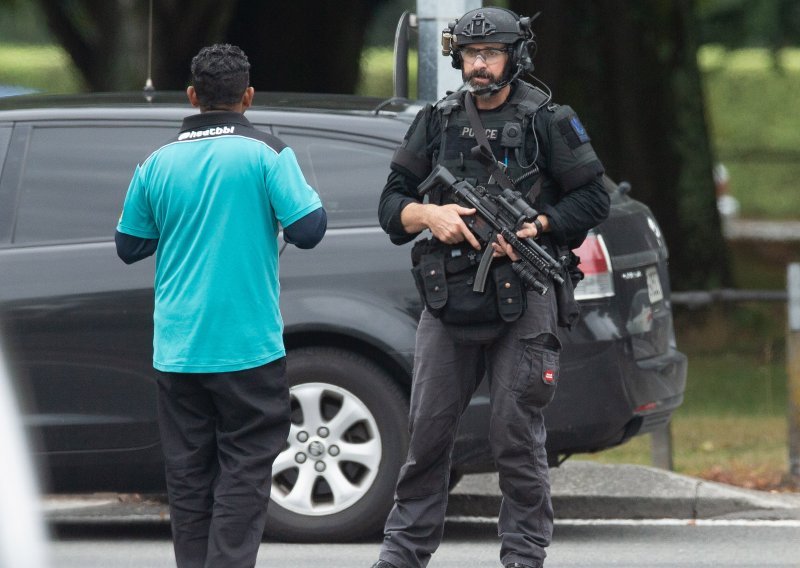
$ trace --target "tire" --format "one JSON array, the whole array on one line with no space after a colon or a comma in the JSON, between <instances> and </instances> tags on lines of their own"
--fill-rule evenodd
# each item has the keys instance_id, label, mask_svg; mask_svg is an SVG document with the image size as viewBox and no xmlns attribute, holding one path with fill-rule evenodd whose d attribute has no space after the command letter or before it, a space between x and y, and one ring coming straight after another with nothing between
<instances>
[{"instance_id":1,"label":"tire","mask_svg":"<svg viewBox=\"0 0 800 568\"><path fill-rule=\"evenodd\" d=\"M320 347L292 350L286 358L292 401L292 424L286 448L273 464L271 498L268 510L266 533L269 537L292 542L337 542L358 539L379 534L392 505L397 475L405 459L408 446L408 400L406 395L384 370L364 357L341 349Z\"/></svg>"}]
</instances>

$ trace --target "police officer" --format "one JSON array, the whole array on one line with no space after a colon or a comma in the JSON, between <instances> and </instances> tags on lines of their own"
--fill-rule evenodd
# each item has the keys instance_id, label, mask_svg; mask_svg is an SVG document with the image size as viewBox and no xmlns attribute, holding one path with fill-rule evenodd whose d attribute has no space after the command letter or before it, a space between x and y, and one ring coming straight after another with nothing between
<instances>
[{"instance_id":1,"label":"police officer","mask_svg":"<svg viewBox=\"0 0 800 568\"><path fill-rule=\"evenodd\" d=\"M572 277L580 277L569 250L579 245L588 231L608 216L609 198L602 184L603 166L592 148L588 134L571 107L553 103L546 85L531 85L519 77L534 70L531 59L536 46L530 20L503 8L485 7L468 12L443 30L443 46L454 67L462 70L463 88L420 111L395 154L379 206L380 222L394 244L405 244L427 229L433 236L415 245L411 260L419 266L427 260L445 268L446 281L429 282L437 270L414 270L425 305L418 327L410 408L410 447L397 482L395 504L385 524L385 536L375 568L414 568L426 566L441 540L448 494L451 451L461 415L485 373L489 381L491 416L489 436L503 499L499 514L500 558L505 568L541 568L551 539L553 522L542 410L553 398L559 376L559 323L569 326L574 320L569 307L575 305L569 276L562 288L549 281L547 294L526 289L506 267L519 257L501 237L491 243L481 243L466 225L476 210L455 203L450 192L440 188L423 203L416 189L436 165L446 166L454 176L495 193L510 182L539 213L535 220L523 224L516 236L533 239L556 258L570 258ZM485 246L492 246L492 274L483 295L472 290L477 265ZM489 146L493 160L476 160L480 146ZM522 289L519 297L503 296L508 289Z\"/></svg>"}]
</instances>

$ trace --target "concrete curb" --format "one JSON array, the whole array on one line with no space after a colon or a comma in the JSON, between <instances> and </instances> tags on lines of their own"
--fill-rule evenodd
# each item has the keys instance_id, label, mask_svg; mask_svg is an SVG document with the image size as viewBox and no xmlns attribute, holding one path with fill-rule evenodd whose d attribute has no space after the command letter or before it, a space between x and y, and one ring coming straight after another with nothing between
<instances>
[{"instance_id":1,"label":"concrete curb","mask_svg":"<svg viewBox=\"0 0 800 568\"><path fill-rule=\"evenodd\" d=\"M766 493L702 480L651 467L628 465L609 465L575 460L567 463L551 471L552 496L556 519L651 519L664 518L687 519L737 518L764 519L800 519L800 494ZM467 515L496 516L500 505L500 494L497 486L498 474L484 474L465 477L454 489L448 510L449 515Z\"/></svg>"},{"instance_id":2,"label":"concrete curb","mask_svg":"<svg viewBox=\"0 0 800 568\"><path fill-rule=\"evenodd\" d=\"M766 493L702 480L650 467L630 465L612 465L573 460L551 471L552 494L556 519L608 520L613 519L734 519L800 520L800 493ZM95 494L84 496L48 496L43 501L43 511L48 522L59 524L166 524L169 520L168 508L164 499L157 496ZM447 514L453 517L494 517L498 515L501 500L496 473L465 476L451 493Z\"/></svg>"}]
</instances>

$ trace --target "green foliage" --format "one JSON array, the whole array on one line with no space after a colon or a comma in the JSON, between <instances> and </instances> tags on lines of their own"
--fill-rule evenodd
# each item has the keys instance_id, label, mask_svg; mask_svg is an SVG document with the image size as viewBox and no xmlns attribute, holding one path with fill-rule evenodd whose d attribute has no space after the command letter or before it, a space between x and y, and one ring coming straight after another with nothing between
<instances>
[{"instance_id":1,"label":"green foliage","mask_svg":"<svg viewBox=\"0 0 800 568\"><path fill-rule=\"evenodd\" d=\"M51 45L0 44L0 84L7 84L27 87L49 93L73 93L82 90L82 80L65 51L59 47Z\"/></svg>"},{"instance_id":2,"label":"green foliage","mask_svg":"<svg viewBox=\"0 0 800 568\"><path fill-rule=\"evenodd\" d=\"M393 93L393 50L384 48L368 48L362 51L361 64L361 75L355 94L385 98L391 97ZM409 87L410 97L414 98L417 91L417 53L412 51L409 55Z\"/></svg>"},{"instance_id":3,"label":"green foliage","mask_svg":"<svg viewBox=\"0 0 800 568\"><path fill-rule=\"evenodd\" d=\"M53 39L45 23L45 19L37 2L25 0L0 0L0 36L5 42L46 44L52 43Z\"/></svg>"},{"instance_id":4,"label":"green foliage","mask_svg":"<svg viewBox=\"0 0 800 568\"><path fill-rule=\"evenodd\" d=\"M800 6L796 0L760 0L756 2L749 0L696 0L696 11L702 43L720 42L730 48L738 48L748 46L779 46L800 41Z\"/></svg>"}]
</instances>

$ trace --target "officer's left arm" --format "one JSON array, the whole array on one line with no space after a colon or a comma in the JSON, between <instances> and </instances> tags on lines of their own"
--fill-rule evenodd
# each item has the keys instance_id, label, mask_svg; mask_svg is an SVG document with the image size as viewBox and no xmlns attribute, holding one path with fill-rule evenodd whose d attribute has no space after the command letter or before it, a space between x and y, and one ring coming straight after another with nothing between
<instances>
[{"instance_id":1,"label":"officer's left arm","mask_svg":"<svg viewBox=\"0 0 800 568\"><path fill-rule=\"evenodd\" d=\"M555 203L542 206L539 212L547 217L549 231L558 242L565 244L601 223L608 216L610 205L610 198L604 187L603 180L604 168L591 145L589 136L576 114L569 106L560 106L553 112L548 111L547 124L543 138L546 145L547 169L551 177L561 187L561 198Z\"/></svg>"},{"instance_id":2,"label":"officer's left arm","mask_svg":"<svg viewBox=\"0 0 800 568\"><path fill-rule=\"evenodd\" d=\"M574 238L583 234L600 223L607 218L610 206L610 198L604 187L602 175L599 175L565 194L559 202L554 205L544 205L540 212L547 217L549 224L548 231L550 231L559 243L568 243Z\"/></svg>"}]
</instances>

